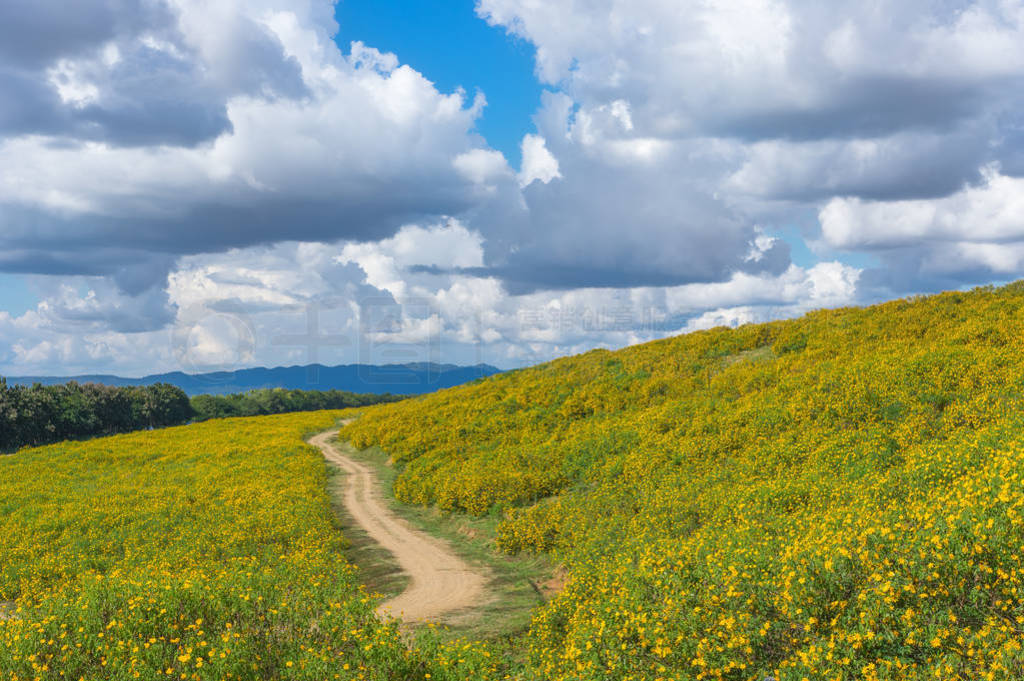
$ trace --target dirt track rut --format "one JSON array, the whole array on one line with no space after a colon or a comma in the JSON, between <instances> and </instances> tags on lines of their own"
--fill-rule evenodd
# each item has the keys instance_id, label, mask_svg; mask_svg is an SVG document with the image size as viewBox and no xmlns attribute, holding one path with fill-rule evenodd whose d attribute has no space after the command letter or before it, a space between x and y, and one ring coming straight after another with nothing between
<instances>
[{"instance_id":1,"label":"dirt track rut","mask_svg":"<svg viewBox=\"0 0 1024 681\"><path fill-rule=\"evenodd\" d=\"M376 475L369 467L344 455L331 441L338 431L329 431L312 437L308 442L321 449L326 459L343 469L347 474L344 503L349 513L370 536L393 555L403 570L410 578L410 584L404 592L379 606L378 613L391 615L407 623L442 622L446 616L479 604L485 600L487 580L483 574L455 555L449 546L440 540L413 528L405 521L390 511L382 497Z\"/></svg>"}]
</instances>

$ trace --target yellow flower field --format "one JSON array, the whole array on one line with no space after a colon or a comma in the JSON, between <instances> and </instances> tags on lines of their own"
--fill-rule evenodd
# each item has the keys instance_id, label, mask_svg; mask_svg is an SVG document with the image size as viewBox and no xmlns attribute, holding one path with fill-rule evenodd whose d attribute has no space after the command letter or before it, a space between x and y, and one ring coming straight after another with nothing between
<instances>
[{"instance_id":1,"label":"yellow flower field","mask_svg":"<svg viewBox=\"0 0 1024 681\"><path fill-rule=\"evenodd\" d=\"M327 412L228 420L29 450L0 459L0 602L16 601L13 618L0 617L0 681L39 679L561 679L810 681L840 679L1024 679L1024 286L1018 285L815 313L798 320L700 332L614 352L596 351L402 402L367 408L341 435L361 447L379 444L399 467L394 492L406 502L499 519L498 550L545 552L566 566L566 588L536 613L529 631L505 641L447 641L428 629L411 641L373 615L374 599L363 590L329 510L324 461L301 437L332 425L340 414Z\"/></svg>"},{"instance_id":2,"label":"yellow flower field","mask_svg":"<svg viewBox=\"0 0 1024 681\"><path fill-rule=\"evenodd\" d=\"M330 679L469 678L492 673L492 663L426 638L412 651L403 642L394 623L381 622L372 614L375 603L361 588L353 568L343 559L344 540L334 524L325 488L326 468L318 451L302 443L303 434L326 429L337 421L338 412L319 412L220 421L26 450L0 459L0 602L16 601L12 619L0 618L0 680L13 681L36 679Z\"/></svg>"},{"instance_id":3,"label":"yellow flower field","mask_svg":"<svg viewBox=\"0 0 1024 681\"><path fill-rule=\"evenodd\" d=\"M1024 679L1024 285L890 302L873 308L818 311L798 320L700 332L613 352L596 351L400 403L375 407L341 433L359 446L380 445L402 469L394 487L399 499L455 512L502 515L498 544L504 551L548 551L567 565L567 589L537 613L524 643L530 655L521 679L777 679Z\"/></svg>"}]
</instances>

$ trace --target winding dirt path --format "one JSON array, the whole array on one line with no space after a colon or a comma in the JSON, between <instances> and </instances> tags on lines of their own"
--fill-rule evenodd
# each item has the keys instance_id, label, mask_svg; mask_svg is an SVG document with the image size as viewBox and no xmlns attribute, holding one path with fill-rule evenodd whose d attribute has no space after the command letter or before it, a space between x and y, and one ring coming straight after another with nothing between
<instances>
[{"instance_id":1,"label":"winding dirt path","mask_svg":"<svg viewBox=\"0 0 1024 681\"><path fill-rule=\"evenodd\" d=\"M486 577L461 559L442 541L413 528L389 510L381 496L376 475L369 467L344 455L330 441L338 431L334 430L313 436L308 442L321 449L326 459L343 469L347 474L344 503L348 511L370 536L393 555L411 580L406 591L379 606L378 613L394 616L407 623L436 622L445 616L479 604L485 600Z\"/></svg>"}]
</instances>

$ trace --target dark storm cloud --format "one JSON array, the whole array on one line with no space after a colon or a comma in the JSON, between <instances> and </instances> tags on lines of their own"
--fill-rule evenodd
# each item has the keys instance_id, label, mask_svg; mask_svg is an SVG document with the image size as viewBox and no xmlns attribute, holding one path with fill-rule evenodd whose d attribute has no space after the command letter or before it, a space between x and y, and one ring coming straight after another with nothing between
<instances>
[{"instance_id":1,"label":"dark storm cloud","mask_svg":"<svg viewBox=\"0 0 1024 681\"><path fill-rule=\"evenodd\" d=\"M751 194L773 199L811 203L837 196L852 196L875 201L888 201L945 197L980 179L982 167L998 158L1004 150L989 143L999 132L989 123L979 123L947 134L929 133L901 133L877 142L860 143L856 140L831 140L794 144L773 142L754 146L747 164L731 178L735 187Z\"/></svg>"},{"instance_id":2,"label":"dark storm cloud","mask_svg":"<svg viewBox=\"0 0 1024 681\"><path fill-rule=\"evenodd\" d=\"M439 275L464 275L478 277L493 277L501 280L506 291L512 295L522 295L543 291L572 290L582 288L609 288L664 287L698 283L725 281L731 273L741 268L722 267L717 271L710 268L699 270L655 271L626 262L618 266L606 267L595 267L562 263L548 263L522 258L524 262L488 267L442 268L434 266L412 266L409 272ZM772 251L771 262L752 269L757 273L768 273L776 275L789 266L789 248L780 241L780 246Z\"/></svg>"},{"instance_id":3,"label":"dark storm cloud","mask_svg":"<svg viewBox=\"0 0 1024 681\"><path fill-rule=\"evenodd\" d=\"M1010 174L1024 172L1024 134L1011 121L1024 103L1024 75L974 81L964 79L888 77L841 79L816 106L758 110L719 116L706 122L710 133L736 138L745 144L774 141L790 145L774 165L762 166L747 188L762 196L794 202L816 202L836 196L853 196L868 200L887 201L946 197L979 180L981 167L999 160ZM816 156L805 152L816 144L846 149L846 154ZM878 150L875 156L860 156L857 144L876 143ZM787 178L783 169L802 166L799 173Z\"/></svg>"},{"instance_id":4,"label":"dark storm cloud","mask_svg":"<svg viewBox=\"0 0 1024 681\"><path fill-rule=\"evenodd\" d=\"M818 105L777 109L770 108L716 117L707 121L707 130L716 135L735 137L748 141L768 139L784 139L798 141L829 139L883 137L899 131L918 130L950 131L961 121L984 112L1005 92L1024 83L1018 79L997 83L977 83L968 81L941 79L932 80L890 76L862 77L847 79L837 75L838 80Z\"/></svg>"},{"instance_id":5,"label":"dark storm cloud","mask_svg":"<svg viewBox=\"0 0 1024 681\"><path fill-rule=\"evenodd\" d=\"M438 275L462 275L478 277L493 277L501 280L507 292L513 295L522 295L544 290L552 291L585 288L616 288L677 286L687 284L725 281L732 273L740 271L752 274L780 275L790 264L790 246L783 241L775 240L767 250L754 259L747 260L728 256L717 262L710 260L696 261L693 268L669 267L661 269L640 265L624 256L621 261L603 267L574 263L567 259L563 261L547 261L536 253L515 254L510 256L507 264L479 267L446 268L418 265L409 268L409 272ZM584 246L580 252L588 253Z\"/></svg>"},{"instance_id":6,"label":"dark storm cloud","mask_svg":"<svg viewBox=\"0 0 1024 681\"><path fill-rule=\"evenodd\" d=\"M752 144L752 159L738 176L746 175L743 189L761 196L795 202L816 202L836 196L849 196L875 201L943 198L981 179L981 168L998 161L1009 175L1024 172L1024 127L1013 123L1024 101L1024 78L1003 78L997 83L971 84L890 79L873 79L860 83L853 91L834 98L828 106L806 111L764 112L719 123L718 133L739 135ZM779 149L775 156L761 157L759 150L766 145Z\"/></svg>"},{"instance_id":7,"label":"dark storm cloud","mask_svg":"<svg viewBox=\"0 0 1024 681\"><path fill-rule=\"evenodd\" d=\"M1000 165L1003 172L1008 175L1020 177L1024 176L1024 102L1012 112L1007 115L1000 121L1001 143L995 151L995 159Z\"/></svg>"},{"instance_id":8,"label":"dark storm cloud","mask_svg":"<svg viewBox=\"0 0 1024 681\"><path fill-rule=\"evenodd\" d=\"M0 271L11 273L59 275L73 275L96 276L107 273L107 269L102 263L75 257L73 253L62 253L56 254L46 251L19 250L0 252Z\"/></svg>"},{"instance_id":9,"label":"dark storm cloud","mask_svg":"<svg viewBox=\"0 0 1024 681\"><path fill-rule=\"evenodd\" d=\"M874 254L881 266L865 268L857 282L858 296L866 300L877 300L916 294L925 291L937 292L960 289L970 286L1008 279L1007 274L978 263L974 263L944 272L932 270L926 261L947 256L943 248L934 246L926 247L916 245L901 249L895 249Z\"/></svg>"},{"instance_id":10,"label":"dark storm cloud","mask_svg":"<svg viewBox=\"0 0 1024 681\"><path fill-rule=\"evenodd\" d=\"M35 73L17 71L7 67L0 61L0 137L61 130L70 127L68 117L62 109L62 103L55 90Z\"/></svg>"},{"instance_id":11,"label":"dark storm cloud","mask_svg":"<svg viewBox=\"0 0 1024 681\"><path fill-rule=\"evenodd\" d=\"M307 93L297 61L284 55L280 44L265 30L250 21L242 22L230 35L230 47L216 64L207 64L180 33L175 12L162 2L72 2L11 0L0 6L0 136L38 134L132 146L147 145L195 146L232 129L226 111L227 98L237 95L304 97ZM82 101L61 101L56 85L73 84L76 78L96 92Z\"/></svg>"},{"instance_id":12,"label":"dark storm cloud","mask_svg":"<svg viewBox=\"0 0 1024 681\"><path fill-rule=\"evenodd\" d=\"M122 35L132 35L146 28L161 28L174 24L175 18L165 3L151 0L77 0L70 2L59 0L5 0L0 6L0 62L10 67L35 71L44 69L61 57L81 56Z\"/></svg>"},{"instance_id":13,"label":"dark storm cloud","mask_svg":"<svg viewBox=\"0 0 1024 681\"><path fill-rule=\"evenodd\" d=\"M615 288L642 286L668 286L707 281L703 273L687 273L683 271L675 273L656 272L641 268L633 269L626 267L592 267L562 263L531 262L527 259L524 263L482 267L442 268L435 266L412 266L409 272L438 275L461 275L477 277L492 277L500 279L508 292L513 295L529 294L541 290L570 290L584 287Z\"/></svg>"},{"instance_id":14,"label":"dark storm cloud","mask_svg":"<svg viewBox=\"0 0 1024 681\"><path fill-rule=\"evenodd\" d=\"M137 294L153 286L162 287L178 256L225 251L283 241L335 241L343 237L367 242L388 236L404 223L428 213L439 215L465 209L465 198L437 186L427 196L415 191L403 196L383 188L357 196L340 196L333 200L306 200L257 196L243 197L233 204L204 203L186 207L181 213L167 217L59 216L45 210L0 204L0 272L34 273L59 275L110 276L126 293Z\"/></svg>"},{"instance_id":15,"label":"dark storm cloud","mask_svg":"<svg viewBox=\"0 0 1024 681\"><path fill-rule=\"evenodd\" d=\"M4 250L0 255L0 272L68 276L109 276L126 294L136 295L151 288L165 285L167 275L176 259L165 254L136 249L109 247L95 247L91 247L86 254L72 245L54 245L45 249L21 248Z\"/></svg>"},{"instance_id":16,"label":"dark storm cloud","mask_svg":"<svg viewBox=\"0 0 1024 681\"><path fill-rule=\"evenodd\" d=\"M80 107L66 107L67 130L49 130L50 134L66 134L75 138L129 146L161 145L192 146L232 130L227 114L224 95L203 77L201 65L145 46L140 46L113 67L103 69L99 86L101 94L97 102Z\"/></svg>"}]
</instances>

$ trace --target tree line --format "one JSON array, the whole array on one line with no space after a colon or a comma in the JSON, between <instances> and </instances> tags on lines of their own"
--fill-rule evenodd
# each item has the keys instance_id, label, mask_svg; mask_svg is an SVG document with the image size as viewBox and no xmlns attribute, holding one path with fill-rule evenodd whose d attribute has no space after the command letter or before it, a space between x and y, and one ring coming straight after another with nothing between
<instances>
[{"instance_id":1,"label":"tree line","mask_svg":"<svg viewBox=\"0 0 1024 681\"><path fill-rule=\"evenodd\" d=\"M114 387L97 384L80 384L73 382L57 385L10 386L0 377L0 451L10 451L26 446L35 446L64 440L120 433L147 428L183 424L193 417L188 395L177 387L167 384L133 387Z\"/></svg>"},{"instance_id":2,"label":"tree line","mask_svg":"<svg viewBox=\"0 0 1024 681\"><path fill-rule=\"evenodd\" d=\"M8 385L4 378L0 377L0 452L10 452L26 446L36 446L60 441L121 433L144 429L179 425L216 418L355 407L398 400L400 396L349 393L345 391L310 391L275 389L252 390L246 393L222 396L202 395L191 398L180 388L164 383L142 386L119 387L72 382L56 385Z\"/></svg>"},{"instance_id":3,"label":"tree line","mask_svg":"<svg viewBox=\"0 0 1024 681\"><path fill-rule=\"evenodd\" d=\"M317 391L279 389L256 389L243 393L224 395L198 395L190 399L196 421L201 421L216 418L264 415L294 412L367 406L372 404L396 401L404 397L387 394L360 394L339 390Z\"/></svg>"}]
</instances>

